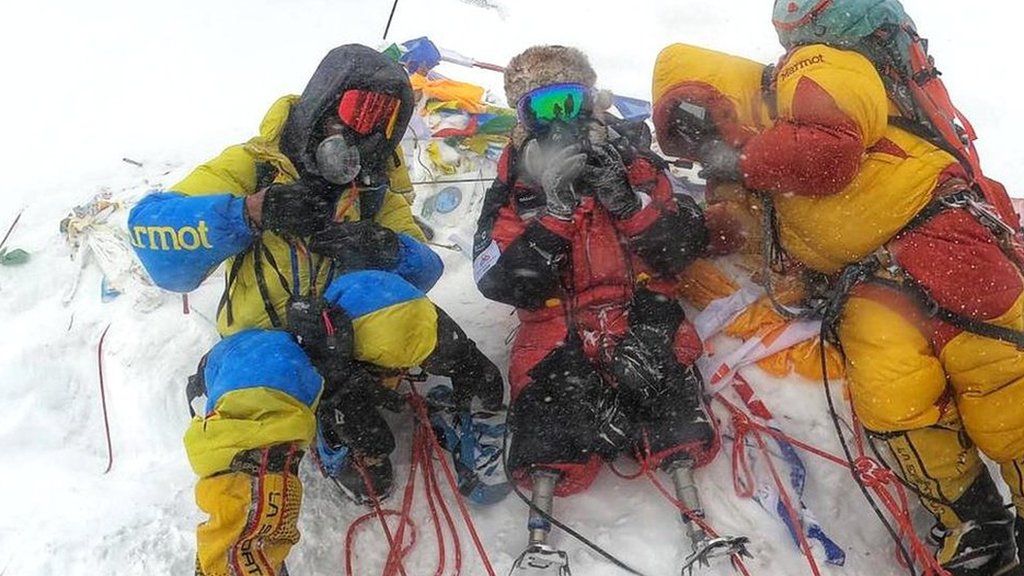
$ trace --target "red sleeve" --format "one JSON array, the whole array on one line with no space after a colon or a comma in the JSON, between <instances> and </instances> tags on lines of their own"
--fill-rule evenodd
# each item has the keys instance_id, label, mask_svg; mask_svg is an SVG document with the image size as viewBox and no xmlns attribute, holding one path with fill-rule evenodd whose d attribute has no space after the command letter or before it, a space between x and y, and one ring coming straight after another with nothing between
<instances>
[{"instance_id":1,"label":"red sleeve","mask_svg":"<svg viewBox=\"0 0 1024 576\"><path fill-rule=\"evenodd\" d=\"M544 306L545 301L557 294L560 286L560 256L569 250L572 224L562 222L547 215L523 218L522 213L541 214L543 199L538 191L526 186L508 186L508 149L499 164L498 176L486 194L474 238L474 277L480 290L486 297L521 308L534 309Z\"/></svg>"},{"instance_id":2,"label":"red sleeve","mask_svg":"<svg viewBox=\"0 0 1024 576\"><path fill-rule=\"evenodd\" d=\"M793 119L779 120L775 126L749 140L743 149L741 164L746 186L755 190L791 193L808 196L823 196L835 194L846 188L858 174L865 147L855 121L844 114L829 94L809 77L800 79L793 103Z\"/></svg>"},{"instance_id":3,"label":"red sleeve","mask_svg":"<svg viewBox=\"0 0 1024 576\"><path fill-rule=\"evenodd\" d=\"M631 186L650 195L650 203L632 216L615 224L619 231L628 237L630 250L660 275L670 276L677 274L698 256L706 248L707 236L702 214L696 204L690 198L676 198L673 193L672 185L666 173L650 162L641 158L631 164L629 168L629 177Z\"/></svg>"}]
</instances>

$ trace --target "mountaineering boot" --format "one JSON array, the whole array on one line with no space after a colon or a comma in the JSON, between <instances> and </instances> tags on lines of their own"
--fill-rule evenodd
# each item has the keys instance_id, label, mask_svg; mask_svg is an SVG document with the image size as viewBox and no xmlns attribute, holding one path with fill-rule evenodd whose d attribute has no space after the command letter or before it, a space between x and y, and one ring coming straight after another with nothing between
<instances>
[{"instance_id":1,"label":"mountaineering boot","mask_svg":"<svg viewBox=\"0 0 1024 576\"><path fill-rule=\"evenodd\" d=\"M1014 536L1014 524L1008 516L1006 519L981 522L968 521L947 532L937 556L942 566L953 576L1003 576L1016 575L1022 572L1018 561Z\"/></svg>"},{"instance_id":2,"label":"mountaineering boot","mask_svg":"<svg viewBox=\"0 0 1024 576\"><path fill-rule=\"evenodd\" d=\"M956 410L949 410L935 426L900 432L874 435L885 440L891 452L896 470L904 481L918 492L922 505L934 515L940 526L930 537L940 543L935 559L954 576L969 576L1014 574L1017 569L1016 546L1013 530L1013 518L1007 510L991 476L982 463L976 448L965 434ZM1005 464L1002 475L1007 476Z\"/></svg>"},{"instance_id":3,"label":"mountaineering boot","mask_svg":"<svg viewBox=\"0 0 1024 576\"><path fill-rule=\"evenodd\" d=\"M458 481L458 490L472 502L479 505L490 505L502 500L511 490L511 485L505 475L502 465L504 436L506 428L505 411L496 412L459 410L455 405L452 388L446 385L438 385L427 391L427 405L430 422L438 441L451 455Z\"/></svg>"},{"instance_id":4,"label":"mountaineering boot","mask_svg":"<svg viewBox=\"0 0 1024 576\"><path fill-rule=\"evenodd\" d=\"M532 486L532 494L530 514L528 523L529 535L529 545L515 562L509 576L571 576L567 554L563 551L554 549L547 544L547 539L551 529L551 524L545 516L551 514L555 489L560 477L560 473L548 470L538 469L531 474Z\"/></svg>"},{"instance_id":5,"label":"mountaineering boot","mask_svg":"<svg viewBox=\"0 0 1024 576\"><path fill-rule=\"evenodd\" d=\"M393 492L393 468L389 458L386 456L378 458L362 458L362 464L367 478L365 480L355 462L351 462L332 477L341 491L354 502L360 505L368 506L374 503L373 497L376 496L378 502L385 500ZM367 479L372 486L372 493L367 483Z\"/></svg>"},{"instance_id":6,"label":"mountaineering boot","mask_svg":"<svg viewBox=\"0 0 1024 576\"><path fill-rule=\"evenodd\" d=\"M1024 562L1021 558L1024 554L1024 518L1018 515L1015 515L1014 527L1015 535L1015 542L1017 547L1018 561L1024 567Z\"/></svg>"},{"instance_id":7,"label":"mountaineering boot","mask_svg":"<svg viewBox=\"0 0 1024 576\"><path fill-rule=\"evenodd\" d=\"M962 520L960 524L945 531L936 556L942 566L954 576L1008 575L1020 572L1014 528L1014 518L1006 509L995 485L987 470L983 470L956 501L949 503L949 508Z\"/></svg>"}]
</instances>

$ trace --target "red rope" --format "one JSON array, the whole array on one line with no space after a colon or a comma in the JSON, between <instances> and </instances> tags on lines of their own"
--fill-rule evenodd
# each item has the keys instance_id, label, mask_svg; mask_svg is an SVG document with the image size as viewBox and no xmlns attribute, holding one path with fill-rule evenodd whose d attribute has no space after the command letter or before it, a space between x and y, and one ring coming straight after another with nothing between
<instances>
[{"instance_id":1,"label":"red rope","mask_svg":"<svg viewBox=\"0 0 1024 576\"><path fill-rule=\"evenodd\" d=\"M437 504L434 499L434 494L432 490L430 473L425 465L421 469L423 476L424 486L428 507L432 517L436 543L438 548L438 565L434 576L443 576L446 565L446 548L444 536L440 522L438 520L438 515Z\"/></svg>"},{"instance_id":2,"label":"red rope","mask_svg":"<svg viewBox=\"0 0 1024 576\"><path fill-rule=\"evenodd\" d=\"M112 443L108 416L108 412L105 394L105 388L103 362L103 347L106 336L112 324L108 324L102 333L98 344L97 351L99 385L101 396L101 401L104 423L105 434L108 456L108 461L107 466L103 474L105 475L111 471L113 463Z\"/></svg>"},{"instance_id":3,"label":"red rope","mask_svg":"<svg viewBox=\"0 0 1024 576\"><path fill-rule=\"evenodd\" d=\"M791 499L774 465L773 460L762 435L755 430L754 435L776 485L792 527L798 538L798 542L812 572L816 576L820 576L820 570L814 557L803 529L803 524Z\"/></svg>"},{"instance_id":4,"label":"red rope","mask_svg":"<svg viewBox=\"0 0 1024 576\"><path fill-rule=\"evenodd\" d=\"M454 496L464 523L469 531L475 547L489 576L497 576L483 546L471 516L466 507L463 497L459 491L458 486L450 466L435 436L431 434L429 441L435 455L441 463L444 474L450 489ZM424 400L413 387L410 397L410 401L414 408L422 426L429 427L429 420Z\"/></svg>"},{"instance_id":5,"label":"red rope","mask_svg":"<svg viewBox=\"0 0 1024 576\"><path fill-rule=\"evenodd\" d=\"M355 535L362 525L378 516L377 511L371 511L358 518L350 524L346 534L345 547L346 551L345 558L347 576L355 576L353 565ZM412 531L410 539L410 543L403 552L404 555L410 550L415 543L415 531ZM385 516L399 516L401 513L397 511L384 509L380 512Z\"/></svg>"},{"instance_id":6,"label":"red rope","mask_svg":"<svg viewBox=\"0 0 1024 576\"><path fill-rule=\"evenodd\" d=\"M731 414L735 437L733 445L733 469L734 487L741 498L752 498L755 489L753 471L746 457L746 436L752 434L767 465L777 489L801 551L805 558L812 573L816 576L820 576L820 570L805 534L800 516L774 464L773 459L761 432L771 433L774 429L755 421L752 417L719 395L719 400ZM759 414L772 418L771 414L761 400L756 400ZM749 404L756 401L753 396L741 394L743 401ZM742 480L747 483L746 489L741 492L740 469L743 474ZM737 376L748 391L753 391L747 383Z\"/></svg>"},{"instance_id":7,"label":"red rope","mask_svg":"<svg viewBox=\"0 0 1024 576\"><path fill-rule=\"evenodd\" d=\"M429 457L429 452L424 449L425 459L424 473L429 488L428 495L428 503L436 502L442 513L451 536L454 558L454 574L461 574L462 555L460 538L451 513L445 499L443 498L433 465L433 459ZM443 539L438 543L441 551L441 561L439 571L443 567L444 555ZM432 513L436 521L436 512L431 508ZM440 535L440 526L437 522L438 530Z\"/></svg>"},{"instance_id":8,"label":"red rope","mask_svg":"<svg viewBox=\"0 0 1024 576\"><path fill-rule=\"evenodd\" d=\"M702 516L672 495L654 473L650 465L651 460L649 440L644 432L644 454L636 457L641 464L641 470L665 499L671 503L689 520L693 522L712 538L716 538L720 535L706 522ZM734 554L731 559L734 568L745 576L751 576L741 558Z\"/></svg>"},{"instance_id":9,"label":"red rope","mask_svg":"<svg viewBox=\"0 0 1024 576\"><path fill-rule=\"evenodd\" d=\"M909 540L912 554L923 567L925 576L933 575L948 576L948 572L942 567L917 535L913 525L908 502L902 486L894 473L874 459L866 455L862 431L863 427L852 404L852 398L847 396L852 420L858 456L853 464L863 482L880 498L892 517L896 520L899 530L899 535ZM893 485L899 497L899 503L885 487ZM898 549L896 555L901 556Z\"/></svg>"},{"instance_id":10,"label":"red rope","mask_svg":"<svg viewBox=\"0 0 1024 576\"><path fill-rule=\"evenodd\" d=\"M374 515L379 519L382 529L386 537L390 550L393 550L396 546L394 538L388 525L377 494L372 482L360 457L354 457L354 464L364 483L370 496ZM399 561L397 568L401 576L406 576L403 564Z\"/></svg>"},{"instance_id":11,"label":"red rope","mask_svg":"<svg viewBox=\"0 0 1024 576\"><path fill-rule=\"evenodd\" d=\"M695 523L707 534L713 538L718 538L718 533L693 510L688 508L685 504L672 495L660 481L649 467L645 466L644 472L652 483L665 499L672 503L679 511L691 521ZM745 576L751 576L742 560L737 555L733 555L732 560L733 565L739 572Z\"/></svg>"},{"instance_id":12,"label":"red rope","mask_svg":"<svg viewBox=\"0 0 1024 576\"><path fill-rule=\"evenodd\" d=\"M443 576L447 570L448 558L444 528L449 531L451 538L455 576L461 575L462 555L460 538L453 517L441 492L434 466L431 445L438 451L437 456L445 466L450 486L457 499L461 497L443 454L440 450L426 414L425 404L421 397L409 395L409 401L414 407L417 417L413 432L410 473L403 492L403 502L401 511L381 509L368 475L362 462L356 458L355 465L367 486L375 510L360 517L349 526L345 541L345 567L347 576L354 576L353 561L356 533L360 527L374 517L379 518L389 544L389 554L383 570L383 576L404 575L403 559L410 553L416 541L416 529L411 517L411 510L415 495L417 473L423 478L423 486L438 548L438 561L434 576ZM466 509L462 505L462 501L458 500L465 521L490 575L495 575ZM399 517L397 532L393 537L385 520L387 516ZM411 531L411 540L408 545L400 546L395 543L404 543L406 527Z\"/></svg>"},{"instance_id":13,"label":"red rope","mask_svg":"<svg viewBox=\"0 0 1024 576\"><path fill-rule=\"evenodd\" d=\"M893 472L865 454L863 440L859 434L855 434L858 457L852 463L817 447L795 439L779 430L756 421L719 394L716 399L725 406L733 416L733 424L737 437L734 443L734 487L740 484L738 464L743 466L742 473L749 481L753 476L745 457L736 457L736 451L744 448L743 438L752 429L765 456L787 510L792 518L793 510L760 432L766 433L840 466L854 471L867 488L877 496L898 526L898 534L909 539L912 554L917 562L924 568L924 576L949 576L948 572L943 569L921 540L916 536L906 495ZM860 430L861 426L851 405L855 430ZM894 484L899 501L886 489ZM801 534L801 549L808 552L804 547L805 540Z\"/></svg>"},{"instance_id":14,"label":"red rope","mask_svg":"<svg viewBox=\"0 0 1024 576\"><path fill-rule=\"evenodd\" d=\"M401 512L399 520L399 524L395 540L399 543L403 542L406 527L410 520L411 507L415 491L416 476L420 462L416 449L419 441L419 430L414 429L413 454L409 476L405 487ZM403 554L400 546L394 546L389 550L389 555L385 564L382 576L388 576L394 572L393 566L400 566Z\"/></svg>"}]
</instances>

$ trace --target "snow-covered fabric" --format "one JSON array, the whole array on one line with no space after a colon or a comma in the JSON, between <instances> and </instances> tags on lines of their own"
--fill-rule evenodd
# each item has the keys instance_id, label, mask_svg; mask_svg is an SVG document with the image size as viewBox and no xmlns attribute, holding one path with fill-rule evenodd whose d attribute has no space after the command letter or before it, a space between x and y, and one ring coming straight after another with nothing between
<instances>
[{"instance_id":1,"label":"snow-covered fabric","mask_svg":"<svg viewBox=\"0 0 1024 576\"><path fill-rule=\"evenodd\" d=\"M389 368L408 368L417 366L433 352L437 344L437 310L423 292L396 274L379 271L359 271L342 275L333 281L324 294L327 301L340 307L352 318L354 333L354 359Z\"/></svg>"}]
</instances>

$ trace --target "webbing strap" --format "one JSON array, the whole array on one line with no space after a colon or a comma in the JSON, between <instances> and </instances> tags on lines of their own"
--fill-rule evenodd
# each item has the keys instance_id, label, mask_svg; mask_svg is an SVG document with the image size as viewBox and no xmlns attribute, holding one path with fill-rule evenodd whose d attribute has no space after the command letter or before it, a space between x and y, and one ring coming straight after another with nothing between
<instances>
[{"instance_id":1,"label":"webbing strap","mask_svg":"<svg viewBox=\"0 0 1024 576\"><path fill-rule=\"evenodd\" d=\"M902 282L874 277L868 281L909 293L929 316L937 318L957 328L976 335L1010 344L1024 351L1024 331L1020 331L979 320L940 306L927 292L924 288L911 280Z\"/></svg>"},{"instance_id":2,"label":"webbing strap","mask_svg":"<svg viewBox=\"0 0 1024 576\"><path fill-rule=\"evenodd\" d=\"M261 251L265 256L270 251L263 245L262 240L257 240L255 245L254 262L254 267L256 279L259 291L264 304L265 311L273 327L278 328L284 327L278 315L270 298L265 276L263 270L263 259L260 255ZM269 262L281 277L281 282L287 292L287 285L281 273L272 260Z\"/></svg>"},{"instance_id":3,"label":"webbing strap","mask_svg":"<svg viewBox=\"0 0 1024 576\"><path fill-rule=\"evenodd\" d=\"M188 377L186 388L186 394L187 404L191 417L195 417L196 413L192 405L193 401L202 396L206 395L207 390L205 380L205 370L209 354L208 352L201 359L198 365L196 372Z\"/></svg>"},{"instance_id":4,"label":"webbing strap","mask_svg":"<svg viewBox=\"0 0 1024 576\"><path fill-rule=\"evenodd\" d=\"M945 308L936 307L936 316L942 320L965 331L984 337L1000 341L1014 346L1019 349L1024 350L1024 332L974 319Z\"/></svg>"},{"instance_id":5,"label":"webbing strap","mask_svg":"<svg viewBox=\"0 0 1024 576\"><path fill-rule=\"evenodd\" d=\"M233 308L230 295L232 291L243 261L250 250L246 250L235 257L229 270L224 290L217 308L217 315L219 316L223 309L226 314L226 320L227 326L232 326L234 322L233 312Z\"/></svg>"}]
</instances>

